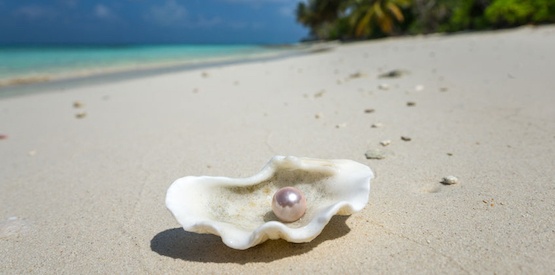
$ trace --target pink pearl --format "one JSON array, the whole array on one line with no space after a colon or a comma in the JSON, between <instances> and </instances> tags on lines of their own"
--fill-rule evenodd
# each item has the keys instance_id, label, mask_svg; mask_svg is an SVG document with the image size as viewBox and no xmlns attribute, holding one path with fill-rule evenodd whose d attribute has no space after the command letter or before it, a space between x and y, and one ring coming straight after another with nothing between
<instances>
[{"instance_id":1,"label":"pink pearl","mask_svg":"<svg viewBox=\"0 0 555 275\"><path fill-rule=\"evenodd\" d=\"M301 218L304 214L306 210L306 199L303 193L299 189L292 187L284 187L276 192L273 197L272 204L272 209L275 215L281 220L285 222L293 222Z\"/></svg>"}]
</instances>

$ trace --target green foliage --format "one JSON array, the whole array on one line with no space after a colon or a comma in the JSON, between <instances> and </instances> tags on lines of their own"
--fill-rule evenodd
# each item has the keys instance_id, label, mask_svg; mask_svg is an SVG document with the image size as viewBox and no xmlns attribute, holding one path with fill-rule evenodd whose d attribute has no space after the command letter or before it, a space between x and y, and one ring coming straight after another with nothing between
<instances>
[{"instance_id":1,"label":"green foliage","mask_svg":"<svg viewBox=\"0 0 555 275\"><path fill-rule=\"evenodd\" d=\"M484 16L485 10L490 1L484 0L462 0L455 3L451 3L450 7L451 11L451 15L447 21L439 26L439 31L444 31L451 32L463 30L478 30L487 28L488 24Z\"/></svg>"},{"instance_id":2,"label":"green foliage","mask_svg":"<svg viewBox=\"0 0 555 275\"><path fill-rule=\"evenodd\" d=\"M297 13L297 21L309 28L314 39L350 39L373 38L389 35L441 32L454 32L466 30L477 30L510 27L533 23L555 23L555 0L342 0L307 0L298 4Z\"/></svg>"},{"instance_id":3,"label":"green foliage","mask_svg":"<svg viewBox=\"0 0 555 275\"><path fill-rule=\"evenodd\" d=\"M487 9L485 13L486 18L496 27L505 27L516 26L530 23L555 22L555 1L551 0L527 0L522 1L512 0L495 0Z\"/></svg>"}]
</instances>

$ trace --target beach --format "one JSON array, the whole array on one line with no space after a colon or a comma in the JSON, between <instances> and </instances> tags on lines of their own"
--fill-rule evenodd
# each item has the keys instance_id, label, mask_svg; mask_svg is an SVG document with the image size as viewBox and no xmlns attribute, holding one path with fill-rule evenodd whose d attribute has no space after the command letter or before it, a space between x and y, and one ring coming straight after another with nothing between
<instances>
[{"instance_id":1,"label":"beach","mask_svg":"<svg viewBox=\"0 0 555 275\"><path fill-rule=\"evenodd\" d=\"M332 49L300 56L174 72L0 98L0 274L41 273L92 273L205 274L301 273L348 274L451 273L546 274L555 272L555 77L555 26L541 26L499 31L392 38L339 45ZM318 237L309 243L293 244L282 240L269 241L244 251L227 248L218 236L185 232L164 205L166 191L174 180L189 175L247 177L255 174L275 155L354 160L369 166L374 172L368 206L350 216L335 216ZM366 152L380 152L382 159L367 159ZM443 177L456 176L456 184L442 184Z\"/></svg>"}]
</instances>

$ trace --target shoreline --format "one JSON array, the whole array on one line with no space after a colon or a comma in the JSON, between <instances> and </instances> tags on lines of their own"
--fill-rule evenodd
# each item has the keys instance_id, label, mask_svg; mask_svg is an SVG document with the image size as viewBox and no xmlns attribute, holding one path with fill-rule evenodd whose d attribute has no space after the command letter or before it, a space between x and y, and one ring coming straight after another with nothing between
<instances>
[{"instance_id":1,"label":"shoreline","mask_svg":"<svg viewBox=\"0 0 555 275\"><path fill-rule=\"evenodd\" d=\"M0 82L0 99L3 98L31 94L39 92L46 92L54 90L63 90L102 83L106 83L119 82L127 80L179 72L213 68L218 67L261 62L265 62L289 58L314 53L322 52L330 50L338 45L335 43L325 42L323 43L318 43L288 46L266 46L264 47L279 49L279 52L259 53L252 56L219 58L200 61L192 61L178 62L174 64L158 64L148 65L138 68L129 67L110 71L91 73L87 75L61 76L58 77L45 75L40 76L32 76L3 81L6 83Z\"/></svg>"}]
</instances>

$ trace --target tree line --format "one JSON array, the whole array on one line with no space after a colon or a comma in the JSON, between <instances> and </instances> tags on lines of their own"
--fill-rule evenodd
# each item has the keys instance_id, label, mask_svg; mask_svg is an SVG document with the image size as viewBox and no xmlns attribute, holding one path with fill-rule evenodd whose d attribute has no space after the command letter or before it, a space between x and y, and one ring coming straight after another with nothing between
<instances>
[{"instance_id":1,"label":"tree line","mask_svg":"<svg viewBox=\"0 0 555 275\"><path fill-rule=\"evenodd\" d=\"M298 4L296 12L297 21L310 29L310 39L332 40L339 39L343 40L366 39L405 34L423 34L439 32L454 32L466 30L478 30L508 28L528 24L555 23L555 0L306 0Z\"/></svg>"}]
</instances>

